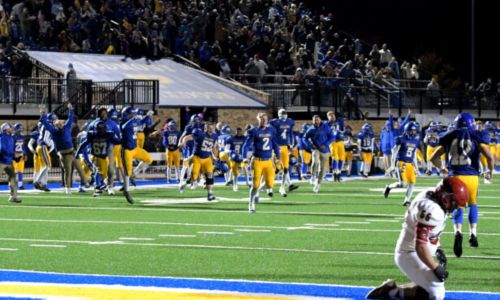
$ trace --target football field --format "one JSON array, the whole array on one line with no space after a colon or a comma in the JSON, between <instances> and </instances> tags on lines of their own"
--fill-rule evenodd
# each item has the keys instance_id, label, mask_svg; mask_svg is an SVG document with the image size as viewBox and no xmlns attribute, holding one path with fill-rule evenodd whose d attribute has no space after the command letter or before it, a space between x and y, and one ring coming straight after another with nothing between
<instances>
[{"instance_id":1,"label":"football field","mask_svg":"<svg viewBox=\"0 0 500 300\"><path fill-rule=\"evenodd\" d=\"M401 205L405 190L394 190L386 200L382 195L384 186L393 179L346 180L342 183L324 182L318 194L312 194L312 186L305 182L299 183L300 188L285 197L279 196L276 185L274 198L261 193L256 214L249 214L247 210L248 188L241 184L239 193L227 187L215 186L216 201L206 202L206 192L201 187L179 194L175 185L144 186L131 191L137 204L130 206L120 193L93 198L91 193L66 195L59 191L48 193L21 192L23 203L18 205L8 203L5 191L0 195L0 278L0 296L15 294L43 295L32 283L121 284L125 281L174 280L161 287L200 289L233 291L245 293L341 297L358 299L370 288L392 277L400 284L408 281L394 264L393 252L406 208ZM464 230L464 255L456 259L452 252L453 232L451 220L441 238L442 247L447 255L450 275L446 283L447 291L466 291L483 292L475 299L499 299L500 289L500 181L496 179L492 185L481 185L479 196L479 224L478 229L479 249L468 248L468 225L465 217ZM416 192L436 184L439 177L418 177ZM76 278L83 274L106 275L103 282ZM333 288L339 285L362 287L345 292ZM255 282L272 282L280 292L263 284L252 287ZM454 299L471 299L463 293L449 294ZM282 285L273 283L299 283L315 285ZM217 279L210 281L187 280L194 279ZM224 288L240 284L242 288ZM147 283L139 286L159 286ZM61 289L54 295L63 295ZM194 286L181 281L194 282Z\"/></svg>"}]
</instances>

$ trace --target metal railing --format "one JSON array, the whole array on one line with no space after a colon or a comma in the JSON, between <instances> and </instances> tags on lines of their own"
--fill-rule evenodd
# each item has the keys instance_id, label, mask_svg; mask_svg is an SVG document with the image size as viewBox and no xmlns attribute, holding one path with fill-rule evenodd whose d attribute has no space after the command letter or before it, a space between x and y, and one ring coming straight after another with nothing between
<instances>
[{"instance_id":1,"label":"metal railing","mask_svg":"<svg viewBox=\"0 0 500 300\"><path fill-rule=\"evenodd\" d=\"M37 106L44 105L47 111L53 111L59 115L64 116L67 114L66 104L68 101L74 104L77 116L81 117L88 114L93 107L103 105L121 106L125 105L136 106L149 106L155 109L159 102L159 80L135 80L127 79L122 81L102 82L94 82L90 80L68 80L60 78L35 78L23 79L16 77L6 76L0 78L0 104L7 104L13 109L11 115L16 115L21 108L32 108L35 114Z\"/></svg>"},{"instance_id":2,"label":"metal railing","mask_svg":"<svg viewBox=\"0 0 500 300\"><path fill-rule=\"evenodd\" d=\"M244 83L254 88L272 94L272 106L275 110L284 107L293 112L300 112L313 114L330 110L343 113L348 117L355 119L360 117L360 111L375 110L375 117L381 117L383 111L390 108L401 116L407 108L419 113L432 113L441 114L467 111L472 112L479 117L486 111L490 111L490 118L494 114L500 119L500 94L487 96L481 95L468 95L459 91L450 91L446 90L434 91L423 88L402 87L390 82L384 81L376 82L368 80L317 77L313 78L306 76L302 84L291 83L293 76L265 76L263 81L272 83Z\"/></svg>"}]
</instances>

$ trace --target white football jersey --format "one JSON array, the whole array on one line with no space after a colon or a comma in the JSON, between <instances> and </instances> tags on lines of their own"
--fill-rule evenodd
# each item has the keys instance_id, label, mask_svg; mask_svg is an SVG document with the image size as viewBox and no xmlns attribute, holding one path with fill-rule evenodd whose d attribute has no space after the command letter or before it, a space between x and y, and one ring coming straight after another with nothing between
<instances>
[{"instance_id":1,"label":"white football jersey","mask_svg":"<svg viewBox=\"0 0 500 300\"><path fill-rule=\"evenodd\" d=\"M396 250L397 252L404 251L415 251L415 247L417 235L417 226L419 223L433 227L428 236L428 245L433 255L439 244L439 237L445 227L446 219L446 215L443 209L435 202L429 198L426 194L434 189L428 189L418 194L409 207L405 215L400 235L397 243Z\"/></svg>"}]
</instances>

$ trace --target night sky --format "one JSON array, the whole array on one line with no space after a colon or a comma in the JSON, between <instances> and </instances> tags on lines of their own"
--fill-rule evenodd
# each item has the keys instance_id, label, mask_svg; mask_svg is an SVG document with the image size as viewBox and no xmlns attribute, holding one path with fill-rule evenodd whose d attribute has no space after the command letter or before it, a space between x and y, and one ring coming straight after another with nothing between
<instances>
[{"instance_id":1,"label":"night sky","mask_svg":"<svg viewBox=\"0 0 500 300\"><path fill-rule=\"evenodd\" d=\"M362 1L358 0L334 1L306 1L310 5L318 7L327 3L326 11L333 11L333 15L339 28L343 30L359 36L363 40L372 43L377 41L380 47L383 42L388 43L389 48L399 60L413 60L421 53L434 51L456 69L457 75L465 82L470 82L471 48L471 0L422 0L414 1L394 0ZM500 51L493 46L493 41L500 42L500 19L494 8L495 1L476 0L476 84L488 77L492 77L496 83L500 78L500 64L498 58Z\"/></svg>"}]
</instances>

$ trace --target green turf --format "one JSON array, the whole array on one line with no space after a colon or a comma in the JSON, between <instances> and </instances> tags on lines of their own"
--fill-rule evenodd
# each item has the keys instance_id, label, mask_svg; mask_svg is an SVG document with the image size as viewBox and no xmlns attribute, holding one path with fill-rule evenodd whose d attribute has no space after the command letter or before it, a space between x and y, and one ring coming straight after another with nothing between
<instances>
[{"instance_id":1,"label":"green turf","mask_svg":"<svg viewBox=\"0 0 500 300\"><path fill-rule=\"evenodd\" d=\"M90 195L74 194L69 197L60 192L27 194L22 194L23 204L9 205L4 194L0 208L0 248L15 248L19 251L0 251L0 268L75 273L171 276L179 277L224 278L290 282L303 282L373 286L390 277L403 281L407 281L393 263L393 253L405 209L401 204L404 193L392 193L388 199L383 199L382 192L370 190L382 187L391 180L366 180L339 183L325 182L317 195L311 193L312 187L304 182L286 198L276 195L269 201L264 193L256 214L248 214L246 201L249 188L243 187L236 193L225 187L215 186L215 195L227 199L213 203L182 203L148 205L140 201L184 199L188 202L193 198L203 199L207 194L200 188L195 191L187 190L182 196L174 189L158 188L132 191L137 205L129 206L122 196L102 196L96 199ZM498 193L500 184L481 185L480 198L479 249L470 249L465 239L464 257L457 259L452 256L453 235L451 221L442 237L442 246L448 255L450 276L446 288L451 290L500 291L500 206ZM417 187L432 186L438 181L438 177L418 179ZM65 245L65 248L42 248L31 244L54 245ZM142 238L146 240L126 240L121 238ZM226 234L211 234L202 232L217 232Z\"/></svg>"}]
</instances>

